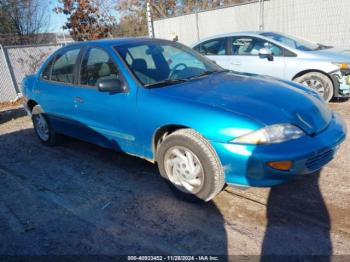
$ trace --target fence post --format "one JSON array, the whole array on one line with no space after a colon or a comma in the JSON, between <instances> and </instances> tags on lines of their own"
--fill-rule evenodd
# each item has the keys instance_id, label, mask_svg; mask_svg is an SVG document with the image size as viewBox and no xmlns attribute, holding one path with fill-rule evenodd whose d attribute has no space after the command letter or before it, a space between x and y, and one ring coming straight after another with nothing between
<instances>
[{"instance_id":1,"label":"fence post","mask_svg":"<svg viewBox=\"0 0 350 262\"><path fill-rule=\"evenodd\" d=\"M201 40L200 39L199 24L199 18L197 10L195 13L196 17L195 15L196 19L195 18L196 22L196 26L197 36L197 41Z\"/></svg>"},{"instance_id":2,"label":"fence post","mask_svg":"<svg viewBox=\"0 0 350 262\"><path fill-rule=\"evenodd\" d=\"M146 5L147 20L148 28L148 33L150 38L154 38L154 34L153 25L152 17L151 8L149 0L147 0Z\"/></svg>"},{"instance_id":3,"label":"fence post","mask_svg":"<svg viewBox=\"0 0 350 262\"><path fill-rule=\"evenodd\" d=\"M4 47L2 48L5 59L6 64L10 75L11 77L12 82L17 94L20 93L21 93L18 87L17 83L13 70L9 57L8 52L6 46L4 49Z\"/></svg>"},{"instance_id":4,"label":"fence post","mask_svg":"<svg viewBox=\"0 0 350 262\"><path fill-rule=\"evenodd\" d=\"M265 30L264 29L264 0L259 0L260 3L259 8L259 31Z\"/></svg>"},{"instance_id":5,"label":"fence post","mask_svg":"<svg viewBox=\"0 0 350 262\"><path fill-rule=\"evenodd\" d=\"M19 90L17 83L15 79L13 69L12 71L12 66L11 66L7 51L5 51L5 48L1 45L0 44L1 51L4 58L4 59L8 73L10 76L13 87L15 90L17 94L21 93Z\"/></svg>"}]
</instances>

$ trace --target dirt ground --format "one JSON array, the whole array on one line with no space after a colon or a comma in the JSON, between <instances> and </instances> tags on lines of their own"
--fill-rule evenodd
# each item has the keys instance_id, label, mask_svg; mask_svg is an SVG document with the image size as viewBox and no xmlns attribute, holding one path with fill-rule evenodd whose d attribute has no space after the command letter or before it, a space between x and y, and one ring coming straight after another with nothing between
<instances>
[{"instance_id":1,"label":"dirt ground","mask_svg":"<svg viewBox=\"0 0 350 262\"><path fill-rule=\"evenodd\" d=\"M118 255L174 254L243 255L278 254L301 255L350 255L350 140L349 136L340 149L334 161L329 164L318 174L310 175L291 183L269 189L249 189L229 188L209 203L203 204L188 203L178 200L160 177L156 166L140 159L69 138L60 146L49 148L41 144L35 136L31 122L22 109L5 107L0 110L0 255L46 255L50 254L81 255ZM350 101L338 103L331 103L330 107L344 116L350 131Z\"/></svg>"}]
</instances>

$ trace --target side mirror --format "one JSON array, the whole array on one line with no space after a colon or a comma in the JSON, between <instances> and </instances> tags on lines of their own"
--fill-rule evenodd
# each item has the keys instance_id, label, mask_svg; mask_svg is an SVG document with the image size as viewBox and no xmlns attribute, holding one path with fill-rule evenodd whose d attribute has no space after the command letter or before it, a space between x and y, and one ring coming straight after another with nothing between
<instances>
[{"instance_id":1,"label":"side mirror","mask_svg":"<svg viewBox=\"0 0 350 262\"><path fill-rule=\"evenodd\" d=\"M270 49L266 48L261 48L259 51L259 56L262 58L266 58L270 61L273 61L273 55Z\"/></svg>"},{"instance_id":2,"label":"side mirror","mask_svg":"<svg viewBox=\"0 0 350 262\"><path fill-rule=\"evenodd\" d=\"M121 80L117 79L104 79L106 80L102 80L98 81L97 86L98 90L102 92L109 92L118 93L122 93L126 91L125 86Z\"/></svg>"}]
</instances>

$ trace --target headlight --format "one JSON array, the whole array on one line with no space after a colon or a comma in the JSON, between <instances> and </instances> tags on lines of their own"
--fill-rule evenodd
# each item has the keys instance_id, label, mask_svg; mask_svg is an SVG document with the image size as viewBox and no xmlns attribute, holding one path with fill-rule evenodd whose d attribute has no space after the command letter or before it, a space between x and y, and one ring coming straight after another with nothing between
<instances>
[{"instance_id":1,"label":"headlight","mask_svg":"<svg viewBox=\"0 0 350 262\"><path fill-rule=\"evenodd\" d=\"M350 68L348 67L350 67L348 63L345 63L333 62L334 65L338 66L340 70L346 70Z\"/></svg>"},{"instance_id":2,"label":"headlight","mask_svg":"<svg viewBox=\"0 0 350 262\"><path fill-rule=\"evenodd\" d=\"M265 144L280 143L285 141L299 138L305 134L301 129L293 125L289 124L279 124L275 125L268 126L239 137L230 142L236 143L247 144Z\"/></svg>"}]
</instances>

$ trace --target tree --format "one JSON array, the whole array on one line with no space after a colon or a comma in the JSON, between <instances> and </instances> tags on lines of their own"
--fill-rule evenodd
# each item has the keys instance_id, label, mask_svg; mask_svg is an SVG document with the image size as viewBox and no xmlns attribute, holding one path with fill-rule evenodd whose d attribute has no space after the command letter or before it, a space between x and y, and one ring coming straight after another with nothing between
<instances>
[{"instance_id":1,"label":"tree","mask_svg":"<svg viewBox=\"0 0 350 262\"><path fill-rule=\"evenodd\" d=\"M40 0L0 0L0 33L8 36L9 40L13 44L34 43L38 43L40 38L39 33L45 32L48 28L48 22L49 18L47 13L44 7L44 1Z\"/></svg>"},{"instance_id":2,"label":"tree","mask_svg":"<svg viewBox=\"0 0 350 262\"><path fill-rule=\"evenodd\" d=\"M13 23L11 23L11 19L8 12L7 11L5 6L1 4L0 9L0 34L8 34L14 32L16 30Z\"/></svg>"},{"instance_id":3,"label":"tree","mask_svg":"<svg viewBox=\"0 0 350 262\"><path fill-rule=\"evenodd\" d=\"M152 11L152 16L155 18L162 18L170 16L175 15L175 13L177 5L178 0L151 0L149 1ZM123 16L135 14L145 13L147 0L119 0L116 7L117 7L117 11L121 13L122 15Z\"/></svg>"},{"instance_id":4,"label":"tree","mask_svg":"<svg viewBox=\"0 0 350 262\"><path fill-rule=\"evenodd\" d=\"M99 39L102 38L110 37L113 26L115 26L115 20L108 10L107 5L110 4L109 1L95 0L59 0L60 6L56 7L55 10L58 13L62 13L68 16L68 21L64 24L64 29L68 29L73 39L78 41Z\"/></svg>"},{"instance_id":5,"label":"tree","mask_svg":"<svg viewBox=\"0 0 350 262\"><path fill-rule=\"evenodd\" d=\"M213 9L215 8L228 6L245 3L252 2L256 0L205 0L201 1L197 0L178 0L177 2L177 6L178 6L176 14L180 15L188 13L201 11Z\"/></svg>"},{"instance_id":6,"label":"tree","mask_svg":"<svg viewBox=\"0 0 350 262\"><path fill-rule=\"evenodd\" d=\"M148 2L145 0L118 0L116 7L117 12L120 14L120 20L117 26L116 33L117 36L146 36L147 34L146 4ZM177 0L149 0L152 12L152 16L155 18L161 18L170 16L175 15Z\"/></svg>"},{"instance_id":7,"label":"tree","mask_svg":"<svg viewBox=\"0 0 350 262\"><path fill-rule=\"evenodd\" d=\"M188 13L195 12L236 4L248 2L253 0L149 0L151 8L152 18L155 19L169 17L176 15L182 15ZM116 9L121 17L116 31L118 36L142 36L147 35L146 6L147 0L120 0L117 2Z\"/></svg>"},{"instance_id":8,"label":"tree","mask_svg":"<svg viewBox=\"0 0 350 262\"><path fill-rule=\"evenodd\" d=\"M144 36L148 35L147 28L147 23L146 19L145 14L141 13L143 14L130 14L126 16L121 17L119 22L114 29L112 33L115 37L137 36Z\"/></svg>"}]
</instances>

